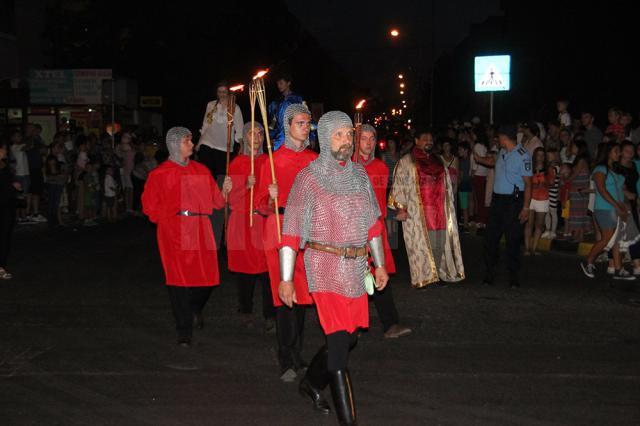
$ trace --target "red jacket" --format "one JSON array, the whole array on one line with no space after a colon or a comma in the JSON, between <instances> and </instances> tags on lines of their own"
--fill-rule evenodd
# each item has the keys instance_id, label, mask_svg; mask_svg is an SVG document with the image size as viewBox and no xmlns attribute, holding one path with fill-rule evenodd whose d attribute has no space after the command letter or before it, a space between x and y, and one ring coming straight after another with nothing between
<instances>
[{"instance_id":1,"label":"red jacket","mask_svg":"<svg viewBox=\"0 0 640 426\"><path fill-rule=\"evenodd\" d=\"M229 271L250 274L259 274L267 271L267 265L262 241L263 235L264 218L257 214L253 214L253 226L250 226L249 214L251 190L247 188L247 179L251 171L251 163L250 156L241 154L232 161L229 167L229 175L232 180L233 188L229 196L229 201L231 212L228 223L226 236L227 240L228 266ZM268 155L260 155L254 159L254 176L259 176L264 165L268 168ZM257 186L257 181L254 187L254 194Z\"/></svg>"},{"instance_id":2,"label":"red jacket","mask_svg":"<svg viewBox=\"0 0 640 426\"><path fill-rule=\"evenodd\" d=\"M212 286L219 284L219 274L215 242L211 224L208 215L215 209L224 208L225 200L214 181L209 170L202 164L192 161L183 167L171 161L165 161L149 174L142 196L143 211L151 221L157 224L157 239L167 285L187 287ZM202 213L206 215L189 216L179 215L180 211L188 211L192 213Z\"/></svg>"}]
</instances>

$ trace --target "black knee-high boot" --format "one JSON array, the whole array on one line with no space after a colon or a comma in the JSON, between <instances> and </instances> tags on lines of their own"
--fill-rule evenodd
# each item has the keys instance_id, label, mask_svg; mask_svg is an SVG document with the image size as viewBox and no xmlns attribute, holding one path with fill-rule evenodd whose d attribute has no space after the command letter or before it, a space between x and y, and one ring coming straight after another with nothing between
<instances>
[{"instance_id":1,"label":"black knee-high boot","mask_svg":"<svg viewBox=\"0 0 640 426\"><path fill-rule=\"evenodd\" d=\"M334 405L340 425L357 425L355 403L352 385L349 373L347 369L339 369L341 370L329 371L332 396L333 396Z\"/></svg>"},{"instance_id":2,"label":"black knee-high boot","mask_svg":"<svg viewBox=\"0 0 640 426\"><path fill-rule=\"evenodd\" d=\"M330 377L327 369L328 351L325 345L315 355L306 371L306 373L299 385L299 391L302 396L311 398L314 409L326 415L331 411L329 405L322 392L329 383Z\"/></svg>"}]
</instances>

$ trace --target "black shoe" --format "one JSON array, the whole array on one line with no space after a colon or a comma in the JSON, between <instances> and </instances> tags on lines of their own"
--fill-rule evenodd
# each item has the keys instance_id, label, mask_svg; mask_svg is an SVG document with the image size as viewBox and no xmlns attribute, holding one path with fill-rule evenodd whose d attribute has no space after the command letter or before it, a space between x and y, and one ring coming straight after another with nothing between
<instances>
[{"instance_id":1,"label":"black shoe","mask_svg":"<svg viewBox=\"0 0 640 426\"><path fill-rule=\"evenodd\" d=\"M299 391L302 396L311 398L314 410L318 411L326 415L331 411L329 405L322 392L329 383L330 378L327 369L327 364L328 356L327 347L323 346L316 354L308 367L305 375L299 385Z\"/></svg>"},{"instance_id":2,"label":"black shoe","mask_svg":"<svg viewBox=\"0 0 640 426\"><path fill-rule=\"evenodd\" d=\"M334 402L334 406L340 425L357 425L355 404L350 376L347 369L329 372L331 379L331 390Z\"/></svg>"},{"instance_id":3,"label":"black shoe","mask_svg":"<svg viewBox=\"0 0 640 426\"><path fill-rule=\"evenodd\" d=\"M316 388L310 383L310 382L306 375L301 381L299 385L299 393L304 397L310 398L313 404L313 409L323 414L330 414L330 408L328 402L323 395L321 390Z\"/></svg>"},{"instance_id":4,"label":"black shoe","mask_svg":"<svg viewBox=\"0 0 640 426\"><path fill-rule=\"evenodd\" d=\"M181 347L185 348L189 348L191 345L191 337L179 337L178 340L178 345Z\"/></svg>"},{"instance_id":5,"label":"black shoe","mask_svg":"<svg viewBox=\"0 0 640 426\"><path fill-rule=\"evenodd\" d=\"M193 327L198 329L201 330L204 328L204 322L202 313L194 313L193 316Z\"/></svg>"}]
</instances>

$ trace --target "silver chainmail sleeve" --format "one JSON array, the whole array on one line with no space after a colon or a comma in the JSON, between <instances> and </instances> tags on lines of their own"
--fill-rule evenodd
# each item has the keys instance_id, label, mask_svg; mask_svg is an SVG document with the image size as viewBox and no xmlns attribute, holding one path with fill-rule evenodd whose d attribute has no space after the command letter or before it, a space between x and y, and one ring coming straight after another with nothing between
<instances>
[{"instance_id":1,"label":"silver chainmail sleeve","mask_svg":"<svg viewBox=\"0 0 640 426\"><path fill-rule=\"evenodd\" d=\"M376 268L385 266L384 248L381 236L377 236L368 241L370 251L373 261L374 265Z\"/></svg>"},{"instance_id":2,"label":"silver chainmail sleeve","mask_svg":"<svg viewBox=\"0 0 640 426\"><path fill-rule=\"evenodd\" d=\"M297 253L293 248L287 246L283 246L279 251L280 271L282 281L293 281L293 278Z\"/></svg>"}]
</instances>

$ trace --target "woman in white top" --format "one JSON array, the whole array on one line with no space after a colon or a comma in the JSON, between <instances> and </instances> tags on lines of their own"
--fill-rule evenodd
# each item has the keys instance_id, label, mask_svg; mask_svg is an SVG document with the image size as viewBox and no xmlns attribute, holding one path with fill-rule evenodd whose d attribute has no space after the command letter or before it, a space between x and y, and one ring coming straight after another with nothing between
<instances>
[{"instance_id":1,"label":"woman in white top","mask_svg":"<svg viewBox=\"0 0 640 426\"><path fill-rule=\"evenodd\" d=\"M576 157L572 152L572 148L573 136L570 130L563 128L560 132L559 137L561 145L560 155L561 163L564 164L573 164Z\"/></svg>"},{"instance_id":2,"label":"woman in white top","mask_svg":"<svg viewBox=\"0 0 640 426\"><path fill-rule=\"evenodd\" d=\"M229 92L229 88L227 82L220 82L217 86L217 99L208 103L207 105L202 127L200 130L201 135L196 149L199 161L208 167L215 179L221 176L225 175L227 143L227 125L229 118L227 112L227 107ZM242 114L239 107L235 104L235 110L233 115L232 138L232 146L229 148L233 151L233 141L240 143L242 136L242 132L244 123Z\"/></svg>"},{"instance_id":3,"label":"woman in white top","mask_svg":"<svg viewBox=\"0 0 640 426\"><path fill-rule=\"evenodd\" d=\"M487 177L489 173L489 169L483 165L475 161L474 156L485 158L488 154L487 140L485 135L472 132L472 139L476 139L472 149L471 166L472 185L476 215L475 221L477 227L484 228L487 220L487 211L485 203L485 196Z\"/></svg>"}]
</instances>

